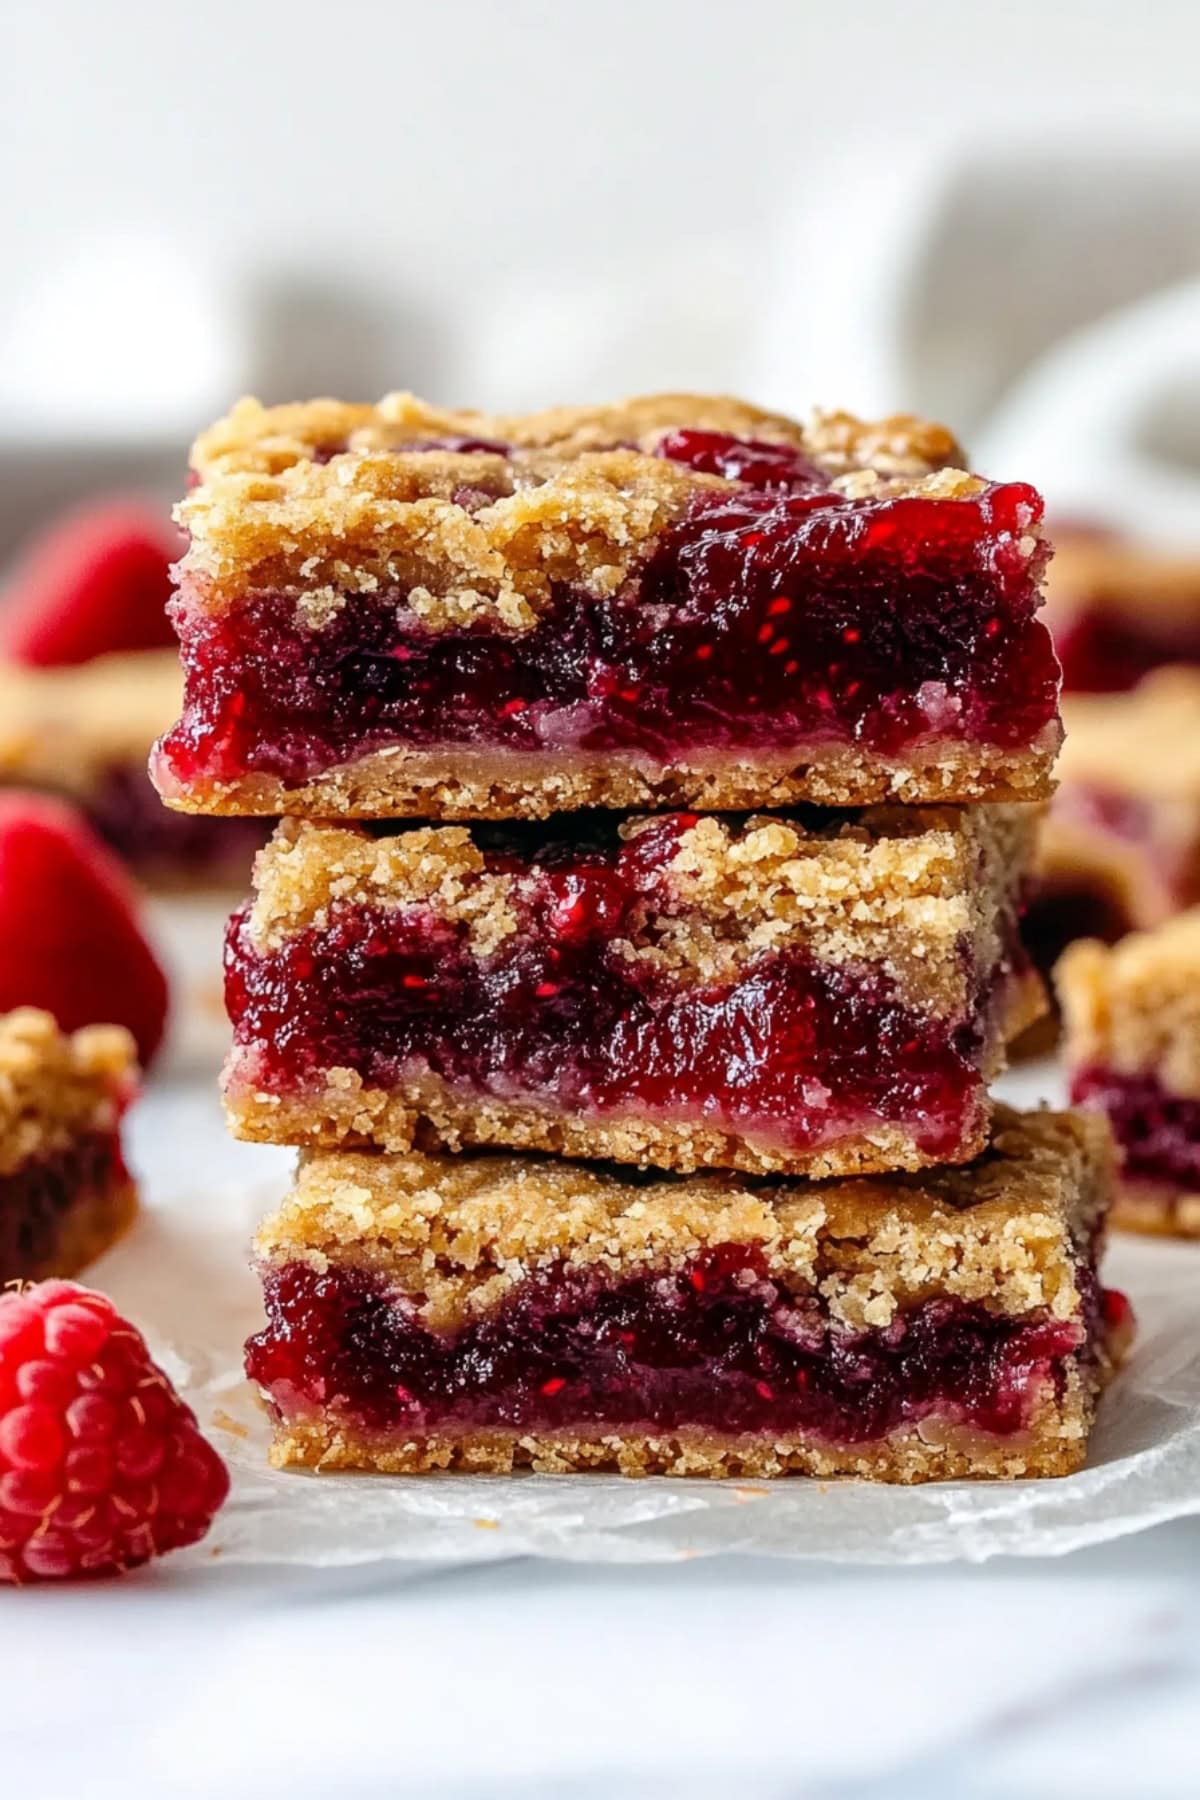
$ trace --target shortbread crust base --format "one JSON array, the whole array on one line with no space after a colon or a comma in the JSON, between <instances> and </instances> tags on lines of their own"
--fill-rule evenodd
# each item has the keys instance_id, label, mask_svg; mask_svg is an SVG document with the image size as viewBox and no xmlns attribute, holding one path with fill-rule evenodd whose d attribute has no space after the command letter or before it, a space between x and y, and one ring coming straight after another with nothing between
<instances>
[{"instance_id":1,"label":"shortbread crust base","mask_svg":"<svg viewBox=\"0 0 1200 1800\"><path fill-rule=\"evenodd\" d=\"M851 1477L896 1484L963 1479L1014 1479L1068 1475L1082 1467L1103 1375L1075 1368L1069 1371L1061 1398L1047 1392L1036 1404L1027 1431L1002 1437L966 1429L934 1416L874 1442L845 1445L753 1434L734 1436L703 1431L588 1430L547 1433L495 1430L436 1430L406 1437L372 1436L324 1419L279 1423L271 1452L273 1466L405 1474L447 1470L506 1475L518 1469L550 1474L608 1470L626 1476L668 1475L692 1477L769 1479L792 1474L820 1478Z\"/></svg>"},{"instance_id":2,"label":"shortbread crust base","mask_svg":"<svg viewBox=\"0 0 1200 1800\"><path fill-rule=\"evenodd\" d=\"M397 818L460 820L540 819L589 807L620 809L690 807L702 810L770 810L805 802L837 806L1043 799L1053 791L1052 768L1062 733L1056 722L1044 729L1035 745L1017 750L947 741L924 745L898 762L887 761L856 745L834 745L805 753L697 752L666 767L619 754L594 756L568 752L520 753L456 748L434 751L391 745L333 767L301 786L290 786L270 775L249 773L235 781L179 784L157 755L151 769L165 803L177 810L203 813L374 819Z\"/></svg>"}]
</instances>

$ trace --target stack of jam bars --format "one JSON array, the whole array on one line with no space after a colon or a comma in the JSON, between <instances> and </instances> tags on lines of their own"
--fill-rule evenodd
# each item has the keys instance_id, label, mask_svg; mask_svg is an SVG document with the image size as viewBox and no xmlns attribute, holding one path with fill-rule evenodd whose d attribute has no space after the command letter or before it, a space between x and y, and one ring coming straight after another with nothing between
<instances>
[{"instance_id":1,"label":"stack of jam bars","mask_svg":"<svg viewBox=\"0 0 1200 1800\"><path fill-rule=\"evenodd\" d=\"M671 396L508 419L442 412L397 395L376 406L243 404L198 442L176 616L186 674L185 712L154 757L159 791L184 811L284 815L228 936L226 1106L239 1136L303 1147L296 1188L257 1240L268 1317L247 1358L277 1420L276 1460L324 1467L854 1475L893 1480L1064 1473L1081 1463L1119 1317L1096 1278L1110 1178L1108 1135L1100 1120L992 1110L986 1089L1041 997L1018 949L1017 915L1034 819L1059 743L1057 663L1037 611L1044 558L1036 493L964 474L954 441L937 426L824 414L806 427L731 400Z\"/></svg>"}]
</instances>

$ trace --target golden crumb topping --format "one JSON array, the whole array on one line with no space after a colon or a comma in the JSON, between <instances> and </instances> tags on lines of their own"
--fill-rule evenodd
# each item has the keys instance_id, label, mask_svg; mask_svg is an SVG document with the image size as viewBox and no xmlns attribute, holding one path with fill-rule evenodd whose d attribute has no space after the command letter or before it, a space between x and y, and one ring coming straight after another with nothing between
<instances>
[{"instance_id":1,"label":"golden crumb topping","mask_svg":"<svg viewBox=\"0 0 1200 1800\"><path fill-rule=\"evenodd\" d=\"M1056 966L1055 979L1063 1009L1068 1064L1074 1069L1097 1064L1127 1075L1154 1073L1171 1092L1200 1098L1200 908L1194 908L1153 931L1129 934L1112 948L1090 939L1072 944Z\"/></svg>"},{"instance_id":2,"label":"golden crumb topping","mask_svg":"<svg viewBox=\"0 0 1200 1800\"><path fill-rule=\"evenodd\" d=\"M47 1012L25 1007L0 1016L0 1174L10 1174L31 1158L52 1155L82 1134L113 1132L125 1103L131 1096L136 1074L134 1045L129 1033L121 1026L97 1025L64 1035Z\"/></svg>"},{"instance_id":3,"label":"golden crumb topping","mask_svg":"<svg viewBox=\"0 0 1200 1800\"><path fill-rule=\"evenodd\" d=\"M617 591L654 537L683 513L696 491L734 486L653 454L670 428L701 429L791 445L826 474L835 490L854 496L916 492L950 500L979 492L981 482L954 466L962 456L946 428L902 415L871 423L842 412L815 413L805 425L731 398L663 394L597 408L563 408L531 415L495 416L435 409L407 394L394 394L374 406L323 400L271 408L247 399L198 439L192 460L198 483L177 511L192 540L182 566L189 603L220 611L248 590L270 588L296 594L302 623L319 630L346 596L397 585L425 626L436 631L485 621L515 632L531 629L556 582L569 582L600 598Z\"/></svg>"},{"instance_id":4,"label":"golden crumb topping","mask_svg":"<svg viewBox=\"0 0 1200 1800\"><path fill-rule=\"evenodd\" d=\"M417 1301L429 1328L446 1331L499 1305L513 1287L536 1270L558 1265L595 1269L616 1282L647 1271L675 1269L709 1246L732 1244L759 1248L769 1275L793 1291L819 1291L833 1317L858 1327L884 1327L902 1308L939 1295L977 1302L1011 1315L1045 1307L1056 1317L1072 1317L1080 1310L1078 1275L1107 1201L1112 1162L1111 1140L1103 1121L1079 1114L1017 1113L1001 1108L991 1149L970 1167L815 1184L755 1183L728 1173L636 1181L586 1165L509 1156L443 1157L341 1153L302 1157L294 1191L258 1234L257 1252L268 1261L359 1266L375 1270Z\"/></svg>"}]
</instances>

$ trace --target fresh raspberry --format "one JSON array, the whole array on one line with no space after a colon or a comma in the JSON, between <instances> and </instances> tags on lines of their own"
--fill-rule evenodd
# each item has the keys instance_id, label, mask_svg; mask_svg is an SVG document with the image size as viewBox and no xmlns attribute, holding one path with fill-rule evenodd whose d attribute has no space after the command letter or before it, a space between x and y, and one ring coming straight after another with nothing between
<instances>
[{"instance_id":1,"label":"fresh raspberry","mask_svg":"<svg viewBox=\"0 0 1200 1800\"><path fill-rule=\"evenodd\" d=\"M203 1538L228 1492L229 1480L224 1463L198 1431L194 1414L151 1358L141 1335L102 1294L67 1281L55 1280L0 1295L0 1580L15 1582L113 1573Z\"/></svg>"},{"instance_id":2,"label":"fresh raspberry","mask_svg":"<svg viewBox=\"0 0 1200 1800\"><path fill-rule=\"evenodd\" d=\"M168 1006L167 980L139 926L135 893L119 863L71 808L56 800L15 790L0 793L0 1013L28 1004L51 1012L65 1031L96 1023L123 1023L133 1034L145 1067L162 1041Z\"/></svg>"},{"instance_id":3,"label":"fresh raspberry","mask_svg":"<svg viewBox=\"0 0 1200 1800\"><path fill-rule=\"evenodd\" d=\"M32 543L9 584L0 611L0 658L35 665L79 664L106 653L169 647L176 641L164 609L171 593L170 569L183 547L170 525L144 502L115 498L88 506L61 519Z\"/></svg>"}]
</instances>

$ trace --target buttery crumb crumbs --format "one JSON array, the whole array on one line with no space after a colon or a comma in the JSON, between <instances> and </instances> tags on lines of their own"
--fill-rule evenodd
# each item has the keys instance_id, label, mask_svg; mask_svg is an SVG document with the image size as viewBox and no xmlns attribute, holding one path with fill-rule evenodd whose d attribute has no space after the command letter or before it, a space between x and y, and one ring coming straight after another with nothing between
<instances>
[{"instance_id":1,"label":"buttery crumb crumbs","mask_svg":"<svg viewBox=\"0 0 1200 1800\"><path fill-rule=\"evenodd\" d=\"M199 481L177 511L191 542L180 569L190 603L219 611L253 588L373 593L383 581L406 587L427 630L456 629L486 621L516 632L532 629L557 583L570 582L599 598L616 592L653 538L682 514L697 491L735 485L653 455L660 438L671 428L714 430L793 446L826 474L833 490L850 496L916 494L942 499L969 498L984 484L958 467L962 455L946 428L902 415L870 423L843 412L817 412L804 424L730 398L664 394L599 408L564 408L532 415L495 417L433 408L401 393L370 407L325 400L271 408L246 399L196 441L191 462ZM302 600L304 622L316 630L335 615L328 605ZM506 453L469 452L441 446L458 438L497 442Z\"/></svg>"}]
</instances>

